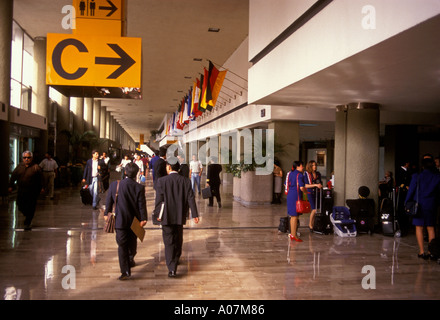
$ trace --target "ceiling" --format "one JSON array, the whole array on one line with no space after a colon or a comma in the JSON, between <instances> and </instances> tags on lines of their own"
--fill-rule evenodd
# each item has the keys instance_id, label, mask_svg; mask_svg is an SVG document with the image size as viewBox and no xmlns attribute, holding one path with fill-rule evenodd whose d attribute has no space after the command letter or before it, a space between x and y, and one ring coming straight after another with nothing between
<instances>
[{"instance_id":1,"label":"ceiling","mask_svg":"<svg viewBox=\"0 0 440 320\"><path fill-rule=\"evenodd\" d=\"M261 99L251 103L274 105L290 105L329 108L353 102L372 102L381 104L381 110L398 113L405 112L439 113L440 109L440 42L437 37L440 29L440 14L414 27L350 57Z\"/></svg>"},{"instance_id":2,"label":"ceiling","mask_svg":"<svg viewBox=\"0 0 440 320\"><path fill-rule=\"evenodd\" d=\"M162 122L165 114L176 110L181 100L202 72L204 67L208 67L208 59L219 67L224 63L248 36L249 0L127 0L127 37L142 37L142 100L103 99L102 106L106 106L116 120L137 143L142 133L149 138L151 130L156 130ZM73 0L14 0L14 18L27 33L33 38L47 35L47 33L72 33L62 28L63 6L72 4ZM221 29L219 32L207 32L210 27ZM195 57L203 61L194 61Z\"/></svg>"},{"instance_id":3,"label":"ceiling","mask_svg":"<svg viewBox=\"0 0 440 320\"><path fill-rule=\"evenodd\" d=\"M194 81L208 64L208 58L220 67L248 36L249 0L127 0L127 36L142 38L142 100L103 99L102 103L129 135L138 143L141 134L148 138L151 130L158 129L166 113L174 112ZM381 109L392 113L415 112L439 115L440 105L440 42L437 35L440 28L440 15L421 24L274 93L253 103L281 106L334 109L338 105L353 102L373 102L381 104ZM64 16L61 12L63 5L72 4L72 0L14 0L14 18L31 37L45 36L49 33L72 33L68 30L62 29L61 22ZM330 120L326 129L322 129L322 121L316 122L319 126L302 128L308 138L319 140L324 131L332 134L334 123ZM220 28L220 33L208 32L209 27ZM203 61L193 61L198 57ZM393 120L400 121L394 115Z\"/></svg>"}]
</instances>

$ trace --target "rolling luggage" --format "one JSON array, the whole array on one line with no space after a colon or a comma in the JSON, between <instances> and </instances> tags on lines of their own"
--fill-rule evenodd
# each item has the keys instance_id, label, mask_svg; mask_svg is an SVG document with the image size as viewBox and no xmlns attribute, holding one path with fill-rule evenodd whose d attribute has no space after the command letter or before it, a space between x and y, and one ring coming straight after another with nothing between
<instances>
[{"instance_id":1,"label":"rolling luggage","mask_svg":"<svg viewBox=\"0 0 440 320\"><path fill-rule=\"evenodd\" d=\"M286 216L288 217L281 217L280 219L280 223L278 229L279 233L290 233L290 217Z\"/></svg>"},{"instance_id":2,"label":"rolling luggage","mask_svg":"<svg viewBox=\"0 0 440 320\"><path fill-rule=\"evenodd\" d=\"M82 187L80 191L80 195L82 203L85 205L92 205L93 201L93 197L91 194L89 189L87 188Z\"/></svg>"},{"instance_id":3,"label":"rolling luggage","mask_svg":"<svg viewBox=\"0 0 440 320\"><path fill-rule=\"evenodd\" d=\"M383 235L388 236L395 236L400 237L400 232L397 221L396 216L395 188L392 192L389 198L383 198L380 207L380 217Z\"/></svg>"},{"instance_id":4,"label":"rolling luggage","mask_svg":"<svg viewBox=\"0 0 440 320\"><path fill-rule=\"evenodd\" d=\"M349 208L353 219L356 220L356 228L358 233L365 233L372 234L374 231L374 222L375 208L375 204L373 199L352 199L346 201L347 205Z\"/></svg>"},{"instance_id":5,"label":"rolling luggage","mask_svg":"<svg viewBox=\"0 0 440 320\"><path fill-rule=\"evenodd\" d=\"M320 234L326 234L324 235L330 234L333 230L332 225L330 220L330 216L332 212L333 203L332 194L331 190L322 190L318 189L316 195L316 204L315 208L317 209L314 219L313 228L312 232ZM324 197L322 196L324 192Z\"/></svg>"}]
</instances>

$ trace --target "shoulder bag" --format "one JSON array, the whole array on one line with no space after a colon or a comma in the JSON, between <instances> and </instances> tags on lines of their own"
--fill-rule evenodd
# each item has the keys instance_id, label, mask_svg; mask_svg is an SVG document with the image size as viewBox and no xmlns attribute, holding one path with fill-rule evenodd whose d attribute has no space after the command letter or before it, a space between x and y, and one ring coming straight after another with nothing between
<instances>
[{"instance_id":1,"label":"shoulder bag","mask_svg":"<svg viewBox=\"0 0 440 320\"><path fill-rule=\"evenodd\" d=\"M301 197L299 189L299 179L298 181L299 173L296 178L297 178L297 187L298 199L296 203L296 212L299 214L311 213L311 206L309 202L310 201L308 201L301 199Z\"/></svg>"},{"instance_id":2,"label":"shoulder bag","mask_svg":"<svg viewBox=\"0 0 440 320\"><path fill-rule=\"evenodd\" d=\"M109 212L108 214L108 218L105 223L104 227L104 231L107 233L114 233L115 231L115 213L118 195L119 185L119 179L117 182L117 188L116 192L115 201L112 212Z\"/></svg>"}]
</instances>

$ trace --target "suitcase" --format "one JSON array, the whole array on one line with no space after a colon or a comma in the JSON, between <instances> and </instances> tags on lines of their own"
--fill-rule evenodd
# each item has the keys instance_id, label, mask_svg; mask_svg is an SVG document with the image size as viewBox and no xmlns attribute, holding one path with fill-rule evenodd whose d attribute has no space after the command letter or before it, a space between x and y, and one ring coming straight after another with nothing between
<instances>
[{"instance_id":1,"label":"suitcase","mask_svg":"<svg viewBox=\"0 0 440 320\"><path fill-rule=\"evenodd\" d=\"M332 212L333 202L331 190L321 190L317 189L316 204L315 208L317 209L314 219L313 228L312 232L320 234L326 234L324 235L330 234L333 230L332 225L330 220L330 216ZM324 199L323 198L323 193L325 194ZM319 205L317 204L319 199Z\"/></svg>"},{"instance_id":2,"label":"suitcase","mask_svg":"<svg viewBox=\"0 0 440 320\"><path fill-rule=\"evenodd\" d=\"M93 201L93 197L91 194L89 189L87 188L82 187L80 191L80 195L82 203L85 205L92 205Z\"/></svg>"},{"instance_id":3,"label":"suitcase","mask_svg":"<svg viewBox=\"0 0 440 320\"><path fill-rule=\"evenodd\" d=\"M288 217L281 217L278 229L279 233L290 233L290 217L286 216Z\"/></svg>"},{"instance_id":4,"label":"suitcase","mask_svg":"<svg viewBox=\"0 0 440 320\"><path fill-rule=\"evenodd\" d=\"M352 219L356 220L356 226L358 233L365 233L372 234L374 231L374 222L375 208L375 204L373 199L353 199L346 201L347 205L350 209L352 215Z\"/></svg>"},{"instance_id":5,"label":"suitcase","mask_svg":"<svg viewBox=\"0 0 440 320\"><path fill-rule=\"evenodd\" d=\"M393 200L388 198L384 198L381 203L380 208L380 217L383 235L388 236L394 236L395 230L394 211Z\"/></svg>"}]
</instances>

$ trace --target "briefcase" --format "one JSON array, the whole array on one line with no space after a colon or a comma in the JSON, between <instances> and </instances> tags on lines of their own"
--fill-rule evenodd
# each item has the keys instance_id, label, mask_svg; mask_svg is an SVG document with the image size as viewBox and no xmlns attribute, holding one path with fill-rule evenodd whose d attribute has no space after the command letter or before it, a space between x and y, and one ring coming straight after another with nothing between
<instances>
[{"instance_id":1,"label":"briefcase","mask_svg":"<svg viewBox=\"0 0 440 320\"><path fill-rule=\"evenodd\" d=\"M207 188L202 189L201 194L202 192L202 197L203 199L207 199L211 197L212 197L211 187L210 189L209 185Z\"/></svg>"}]
</instances>

